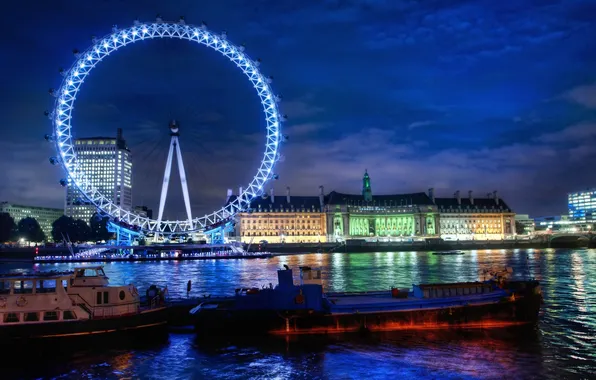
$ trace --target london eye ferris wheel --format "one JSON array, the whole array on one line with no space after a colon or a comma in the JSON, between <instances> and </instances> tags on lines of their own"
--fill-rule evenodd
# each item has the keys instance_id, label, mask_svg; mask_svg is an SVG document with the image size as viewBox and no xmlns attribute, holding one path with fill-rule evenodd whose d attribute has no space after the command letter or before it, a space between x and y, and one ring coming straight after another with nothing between
<instances>
[{"instance_id":1,"label":"london eye ferris wheel","mask_svg":"<svg viewBox=\"0 0 596 380\"><path fill-rule=\"evenodd\" d=\"M288 138L280 133L284 117L280 115L278 104L282 97L273 93L271 86L272 78L264 76L259 70L260 60L253 60L244 53L244 47L235 45L228 41L226 33L216 34L207 29L206 25L196 26L186 24L183 18L176 22L167 22L158 17L155 22L144 22L135 21L133 26L121 29L114 26L111 33L99 39L94 38L92 46L81 52L74 50L76 59L70 69L60 71L64 78L58 90L49 90L56 99L53 111L46 113L53 125L53 134L45 138L54 142L58 156L50 158L50 163L59 164L63 167L71 181L94 206L104 214L113 219L146 232L163 233L175 233L199 231L229 221L234 215L248 207L253 199L264 192L264 186L269 180L279 178L273 171L276 163L280 160L280 144ZM238 196L219 209L203 216L185 220L161 220L161 216L156 220L135 213L131 210L124 209L98 190L78 160L74 147L72 116L75 102L86 78L99 63L117 50L135 42L154 38L165 38L185 40L209 47L226 57L242 71L252 84L260 99L266 123L266 142L261 162L254 177ZM63 179L59 182L64 186L68 181Z\"/></svg>"}]
</instances>

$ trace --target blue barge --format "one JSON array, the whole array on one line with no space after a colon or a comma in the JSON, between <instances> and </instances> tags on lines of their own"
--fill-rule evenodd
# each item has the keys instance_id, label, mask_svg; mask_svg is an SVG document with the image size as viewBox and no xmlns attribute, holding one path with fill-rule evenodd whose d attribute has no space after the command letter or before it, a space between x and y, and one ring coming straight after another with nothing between
<instances>
[{"instance_id":1,"label":"blue barge","mask_svg":"<svg viewBox=\"0 0 596 380\"><path fill-rule=\"evenodd\" d=\"M278 285L252 289L236 289L236 294L232 297L207 300L189 311L199 337L209 338L218 335L248 336L262 334L292 335L297 334L325 334L367 331L386 331L419 329L484 328L506 327L536 323L542 302L542 295L538 280L509 281L502 276L497 276L488 281L458 283L413 285L413 289L394 289L383 291L348 293L323 293L320 270L303 267L300 274L300 284L294 284L292 272L289 268L278 271Z\"/></svg>"}]
</instances>

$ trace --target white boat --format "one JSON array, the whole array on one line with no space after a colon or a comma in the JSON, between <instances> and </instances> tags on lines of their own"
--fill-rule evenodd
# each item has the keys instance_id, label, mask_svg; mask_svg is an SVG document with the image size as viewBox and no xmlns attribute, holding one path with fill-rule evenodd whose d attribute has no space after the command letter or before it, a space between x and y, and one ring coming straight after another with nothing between
<instances>
[{"instance_id":1,"label":"white boat","mask_svg":"<svg viewBox=\"0 0 596 380\"><path fill-rule=\"evenodd\" d=\"M17 273L0 275L0 342L6 342L42 338L58 338L79 336L102 335L111 333L139 331L154 328L165 327L167 323L167 311L166 304L167 288L161 289L153 285L147 292L147 301L143 303L135 285L111 286L102 266L75 268L74 272L50 272L30 274Z\"/></svg>"}]
</instances>

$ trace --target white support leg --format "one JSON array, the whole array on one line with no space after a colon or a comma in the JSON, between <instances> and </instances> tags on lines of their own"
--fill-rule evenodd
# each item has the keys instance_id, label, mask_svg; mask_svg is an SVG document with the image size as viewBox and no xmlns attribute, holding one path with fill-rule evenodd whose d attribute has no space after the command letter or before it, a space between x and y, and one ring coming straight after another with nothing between
<instances>
[{"instance_id":1,"label":"white support leg","mask_svg":"<svg viewBox=\"0 0 596 380\"><path fill-rule=\"evenodd\" d=\"M191 227L192 227L192 218L188 187L182 158L180 145L177 137L172 137L176 139L175 143L176 147L177 161L179 170L179 174L181 179L181 184L188 220Z\"/></svg>"},{"instance_id":2,"label":"white support leg","mask_svg":"<svg viewBox=\"0 0 596 380\"><path fill-rule=\"evenodd\" d=\"M169 180L171 172L172 161L173 155L174 146L176 137L172 137L166 164L160 199L159 209L157 221L158 225L157 231L159 229L159 225L162 219L166 199L168 190Z\"/></svg>"}]
</instances>

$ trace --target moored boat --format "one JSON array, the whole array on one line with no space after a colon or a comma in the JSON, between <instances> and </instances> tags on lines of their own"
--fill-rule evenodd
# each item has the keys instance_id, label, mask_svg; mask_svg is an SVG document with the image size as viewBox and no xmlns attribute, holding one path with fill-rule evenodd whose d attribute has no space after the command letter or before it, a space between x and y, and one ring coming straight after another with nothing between
<instances>
[{"instance_id":1,"label":"moored boat","mask_svg":"<svg viewBox=\"0 0 596 380\"><path fill-rule=\"evenodd\" d=\"M463 255L465 252L458 250L454 250L456 251L437 251L433 252L433 255Z\"/></svg>"},{"instance_id":2,"label":"moored boat","mask_svg":"<svg viewBox=\"0 0 596 380\"><path fill-rule=\"evenodd\" d=\"M291 269L278 271L278 285L260 288L238 289L233 297L207 300L190 311L199 336L274 334L286 335L301 334L323 334L365 331L385 331L419 329L471 328L492 328L532 324L537 321L542 299L539 283L535 280L521 281L510 281L502 277L480 282L414 285L412 290L406 289L352 293L323 293L320 270L301 268L301 282L294 285Z\"/></svg>"},{"instance_id":3,"label":"moored boat","mask_svg":"<svg viewBox=\"0 0 596 380\"><path fill-rule=\"evenodd\" d=\"M109 280L101 266L76 268L73 272L52 272L28 274L17 273L0 275L0 342L8 343L18 340L25 341L41 338L59 338L101 335L124 332L145 331L152 328L164 328L167 324L167 309L165 303L167 290L153 286L148 290L146 302L142 302L138 291L134 285L118 286L109 286Z\"/></svg>"}]
</instances>

